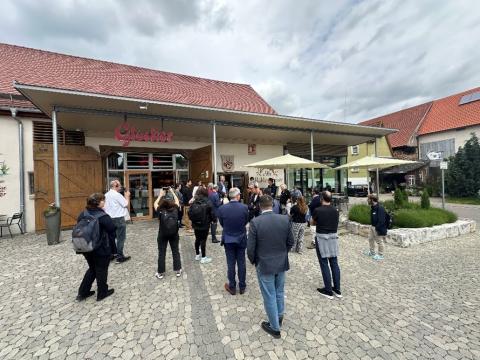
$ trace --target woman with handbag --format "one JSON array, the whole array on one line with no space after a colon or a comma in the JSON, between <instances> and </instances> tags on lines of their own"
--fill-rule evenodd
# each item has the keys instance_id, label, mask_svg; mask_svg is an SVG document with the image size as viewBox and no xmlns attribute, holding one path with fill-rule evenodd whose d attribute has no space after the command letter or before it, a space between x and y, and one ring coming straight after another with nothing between
<instances>
[{"instance_id":1,"label":"woman with handbag","mask_svg":"<svg viewBox=\"0 0 480 360\"><path fill-rule=\"evenodd\" d=\"M305 201L304 197L302 196L297 197L295 204L292 207L290 211L290 216L292 223L292 228L294 243L292 250L300 254L303 252L304 238L305 229L307 220L306 219L308 208Z\"/></svg>"}]
</instances>

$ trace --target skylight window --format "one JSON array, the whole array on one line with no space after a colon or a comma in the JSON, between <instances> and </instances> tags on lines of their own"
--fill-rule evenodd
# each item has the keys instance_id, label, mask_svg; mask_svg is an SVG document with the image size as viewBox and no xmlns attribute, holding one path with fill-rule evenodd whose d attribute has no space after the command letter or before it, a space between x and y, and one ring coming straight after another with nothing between
<instances>
[{"instance_id":1,"label":"skylight window","mask_svg":"<svg viewBox=\"0 0 480 360\"><path fill-rule=\"evenodd\" d=\"M465 95L460 99L459 105L462 105L470 103L476 101L480 100L480 91L478 92L476 92Z\"/></svg>"}]
</instances>

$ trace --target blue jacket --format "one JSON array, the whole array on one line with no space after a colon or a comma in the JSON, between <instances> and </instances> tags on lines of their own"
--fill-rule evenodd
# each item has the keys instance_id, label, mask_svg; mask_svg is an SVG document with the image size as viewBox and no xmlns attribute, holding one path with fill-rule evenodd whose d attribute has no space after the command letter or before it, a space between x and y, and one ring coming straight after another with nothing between
<instances>
[{"instance_id":1,"label":"blue jacket","mask_svg":"<svg viewBox=\"0 0 480 360\"><path fill-rule=\"evenodd\" d=\"M310 213L313 217L314 210L318 207L321 206L321 196L319 195L313 198L308 206L310 211Z\"/></svg>"},{"instance_id":2,"label":"blue jacket","mask_svg":"<svg viewBox=\"0 0 480 360\"><path fill-rule=\"evenodd\" d=\"M292 247L294 243L290 220L288 216L284 215L275 214L271 211L263 213L251 221L249 230L247 246L247 256L251 263L255 265L258 271L262 274L277 274L289 270L288 252Z\"/></svg>"},{"instance_id":3,"label":"blue jacket","mask_svg":"<svg viewBox=\"0 0 480 360\"><path fill-rule=\"evenodd\" d=\"M218 210L219 208L222 204L219 194L216 192L211 192L208 196L208 198L212 204L215 215L218 216Z\"/></svg>"},{"instance_id":4,"label":"blue jacket","mask_svg":"<svg viewBox=\"0 0 480 360\"><path fill-rule=\"evenodd\" d=\"M222 241L225 243L235 243L246 248L247 244L246 224L248 223L249 217L248 206L239 202L234 200L222 206L218 209L218 218L223 228L222 237Z\"/></svg>"},{"instance_id":5,"label":"blue jacket","mask_svg":"<svg viewBox=\"0 0 480 360\"><path fill-rule=\"evenodd\" d=\"M376 204L378 205L372 206L371 207L371 225L374 226L376 231L379 236L386 236L387 234L387 228L388 224L386 222L386 212L382 205Z\"/></svg>"}]
</instances>

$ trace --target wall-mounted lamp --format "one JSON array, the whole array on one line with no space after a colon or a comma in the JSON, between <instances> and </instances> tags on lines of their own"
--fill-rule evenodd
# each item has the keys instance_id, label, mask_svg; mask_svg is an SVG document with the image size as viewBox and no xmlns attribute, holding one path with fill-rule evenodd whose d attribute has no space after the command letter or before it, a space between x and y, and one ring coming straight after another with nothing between
<instances>
[{"instance_id":1,"label":"wall-mounted lamp","mask_svg":"<svg viewBox=\"0 0 480 360\"><path fill-rule=\"evenodd\" d=\"M142 110L147 110L148 108L148 103L144 102L146 103L142 103L139 105L139 109Z\"/></svg>"}]
</instances>

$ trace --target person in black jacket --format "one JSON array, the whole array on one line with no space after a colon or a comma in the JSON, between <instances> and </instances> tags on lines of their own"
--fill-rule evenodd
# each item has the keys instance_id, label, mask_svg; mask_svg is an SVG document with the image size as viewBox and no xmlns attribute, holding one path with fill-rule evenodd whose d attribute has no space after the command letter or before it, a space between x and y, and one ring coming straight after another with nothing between
<instances>
[{"instance_id":1,"label":"person in black jacket","mask_svg":"<svg viewBox=\"0 0 480 360\"><path fill-rule=\"evenodd\" d=\"M312 190L313 195L312 199L309 204L308 206L311 217L312 216L317 208L322 205L321 200L320 191L317 187ZM315 228L311 228L312 239L311 240L311 246L307 245L307 248L315 248L316 234Z\"/></svg>"},{"instance_id":2,"label":"person in black jacket","mask_svg":"<svg viewBox=\"0 0 480 360\"><path fill-rule=\"evenodd\" d=\"M163 189L154 204L154 208L158 212L159 220L159 228L157 237L158 253L159 251L157 271L155 275L158 279L163 279L165 275L165 261L167 245L169 244L172 252L173 263L173 267L177 277L180 277L182 273L180 252L179 251L178 217L179 209L179 200L175 192L171 187L166 193Z\"/></svg>"},{"instance_id":3,"label":"person in black jacket","mask_svg":"<svg viewBox=\"0 0 480 360\"><path fill-rule=\"evenodd\" d=\"M196 255L195 260L199 260L203 264L209 263L213 260L206 256L206 243L211 224L213 222L217 222L217 218L212 204L208 198L208 191L203 187L199 187L195 194L195 198L189 209L189 216L191 220L195 235L195 247ZM202 217L204 219L198 222L194 214L198 208L202 208ZM201 256L200 253L200 248L201 250Z\"/></svg>"},{"instance_id":4,"label":"person in black jacket","mask_svg":"<svg viewBox=\"0 0 480 360\"><path fill-rule=\"evenodd\" d=\"M108 275L108 268L110 261L110 257L117 252L115 246L116 228L110 216L104 212L103 208L105 204L105 196L101 193L94 193L88 197L87 202L86 210L91 214L100 212L104 214L98 218L100 233L100 245L94 251L83 254L88 264L88 268L80 285L76 299L78 301L82 301L96 293L90 290L94 280L96 280L98 290L97 297L97 301L100 301L114 293L114 289L108 289L107 279ZM84 216L83 210L76 220L80 221Z\"/></svg>"},{"instance_id":5,"label":"person in black jacket","mask_svg":"<svg viewBox=\"0 0 480 360\"><path fill-rule=\"evenodd\" d=\"M378 201L378 196L375 194L370 194L368 197L368 203L371 207L371 225L369 237L369 251L365 252L365 255L370 256L375 260L383 260L385 238L387 234L386 212L383 206L380 205ZM375 253L375 243L379 244L378 245L378 253Z\"/></svg>"},{"instance_id":6,"label":"person in black jacket","mask_svg":"<svg viewBox=\"0 0 480 360\"><path fill-rule=\"evenodd\" d=\"M280 196L280 205L282 210L282 214L287 214L286 207L288 200L290 200L291 196L290 192L285 184L281 184L280 187L281 191Z\"/></svg>"}]
</instances>

